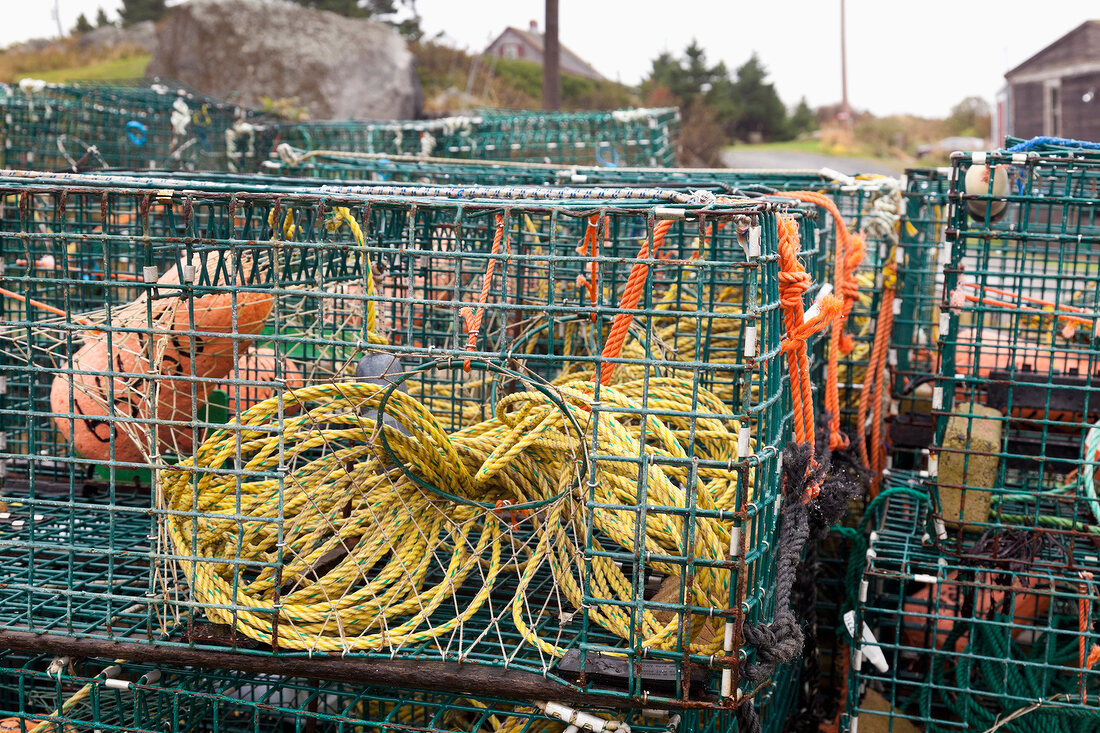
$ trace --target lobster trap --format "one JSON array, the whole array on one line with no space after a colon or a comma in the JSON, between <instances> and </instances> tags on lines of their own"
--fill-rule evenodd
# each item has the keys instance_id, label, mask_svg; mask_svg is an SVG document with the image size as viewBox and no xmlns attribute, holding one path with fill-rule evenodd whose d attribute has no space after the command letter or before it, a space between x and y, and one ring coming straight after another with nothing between
<instances>
[{"instance_id":1,"label":"lobster trap","mask_svg":"<svg viewBox=\"0 0 1100 733\"><path fill-rule=\"evenodd\" d=\"M266 151L256 149L254 125L259 113L154 80L128 85L87 83L67 85L24 79L18 86L0 86L0 138L4 139L0 156L0 167L76 171L106 168L234 169L244 167L255 168Z\"/></svg>"},{"instance_id":2,"label":"lobster trap","mask_svg":"<svg viewBox=\"0 0 1100 733\"><path fill-rule=\"evenodd\" d=\"M917 474L893 476L892 490L872 528L852 626L861 641L853 647L846 730L913 730L914 724L928 733L968 730L1045 731L1092 731L1100 728L1095 712L1100 674L1093 666L1100 653L1100 598L1093 574L1098 570L1097 557L1059 543L1049 535L1020 532L998 543L988 537L989 560L980 566L939 553L932 540L933 508ZM1054 563L1032 564L1031 557L1041 554Z\"/></svg>"},{"instance_id":3,"label":"lobster trap","mask_svg":"<svg viewBox=\"0 0 1100 733\"><path fill-rule=\"evenodd\" d=\"M670 704L731 705L763 688L738 676L756 656L740 635L745 624L767 624L781 601L772 592L780 498L780 452L789 440L792 419L778 299L777 207L770 202L691 197L672 191L410 189L273 191L187 180L15 174L0 178L4 389L0 395L7 516L0 528L3 563L0 643L93 654L104 643L139 660L151 648L232 669L244 658L276 656L318 677L335 665L364 679L397 684L433 669L438 686L477 678L504 694L558 698L571 692Z\"/></svg>"},{"instance_id":4,"label":"lobster trap","mask_svg":"<svg viewBox=\"0 0 1100 733\"><path fill-rule=\"evenodd\" d=\"M782 199L785 193L800 191L824 195L835 205L835 213L845 220L844 230L861 233L865 240L864 255L853 274L858 292L849 320L852 341L838 358L839 405L830 406L844 431L854 435L863 433L857 428L859 407L874 347L875 322L879 315L885 268L894 263L903 204L897 180L881 177L851 177L831 171L772 171L724 169L668 169L515 163L496 161L467 161L411 155L395 156L328 149L303 150L288 146L277 146L278 159L265 162L266 169L288 175L366 182L440 184L610 186L654 186L690 190L707 189L719 194ZM837 232L833 216L823 200L786 199L789 206L814 206L819 208L814 241L803 240L803 252L814 253L815 279L837 283ZM815 385L825 383L826 336L819 341L815 370Z\"/></svg>"},{"instance_id":5,"label":"lobster trap","mask_svg":"<svg viewBox=\"0 0 1100 733\"><path fill-rule=\"evenodd\" d=\"M967 553L981 533L1019 528L1052 533L1062 542L1093 547L1099 506L1093 473L1100 441L1100 224L1097 212L1100 160L1093 156L1051 156L1034 152L957 155L954 159L950 245L940 323L942 364L935 391L938 512L946 526L936 533L947 546Z\"/></svg>"},{"instance_id":6,"label":"lobster trap","mask_svg":"<svg viewBox=\"0 0 1100 733\"><path fill-rule=\"evenodd\" d=\"M642 165L667 167L675 164L680 118L678 108L621 109L608 112L562 112L482 111L475 115L424 121L376 122L343 121L310 122L279 125L276 141L296 148L344 151L354 153L432 156L467 159L591 165Z\"/></svg>"},{"instance_id":7,"label":"lobster trap","mask_svg":"<svg viewBox=\"0 0 1100 733\"><path fill-rule=\"evenodd\" d=\"M889 432L891 465L899 469L923 469L926 465L926 453L932 442L934 428L931 416L931 398L938 367L939 318L943 287L943 272L947 224L950 168L908 169L905 176L905 214L901 227L896 259L898 291L894 306L893 327L890 339L891 402Z\"/></svg>"},{"instance_id":8,"label":"lobster trap","mask_svg":"<svg viewBox=\"0 0 1100 733\"><path fill-rule=\"evenodd\" d=\"M272 674L257 674L101 659L76 659L5 651L0 660L0 726L12 733L30 731L41 725L44 730L211 731L237 732L275 730L358 731L423 731L427 733L529 733L562 733L574 719L577 729L594 732L606 729L639 730L654 733L687 730L683 714L655 711L599 709L580 710L552 701L519 702L486 695L478 697L368 686L349 681L326 681Z\"/></svg>"}]
</instances>

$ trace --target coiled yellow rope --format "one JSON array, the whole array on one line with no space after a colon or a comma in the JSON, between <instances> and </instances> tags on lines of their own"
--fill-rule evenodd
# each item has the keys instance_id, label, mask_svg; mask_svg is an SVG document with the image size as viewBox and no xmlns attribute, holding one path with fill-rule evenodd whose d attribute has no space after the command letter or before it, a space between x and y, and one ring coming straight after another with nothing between
<instances>
[{"instance_id":1,"label":"coiled yellow rope","mask_svg":"<svg viewBox=\"0 0 1100 733\"><path fill-rule=\"evenodd\" d=\"M738 423L688 414L729 412L718 397L679 379L651 378L600 389L601 407L594 411L590 381L553 387L554 400L534 388L500 399L494 418L453 433L445 432L425 406L407 394L369 384L328 384L285 393L282 404L299 408L291 417L274 397L240 414L241 427L218 430L189 459L162 474L162 495L170 515L166 527L194 597L214 622L231 624L254 639L292 649L344 652L393 648L449 634L480 611L505 572L518 573L519 582L511 597L512 617L525 640L556 656L565 651L539 636L530 622L541 612L527 608L525 591L545 564L573 611L582 604L582 543L588 526L600 533L593 546L714 560L728 559L729 531L718 519L696 516L692 550L686 547L682 517L652 510L641 527L633 509L585 509L588 498L604 504L734 510L738 495L753 485L751 472L741 481L735 468ZM609 601L589 607L590 618L624 639L638 638L629 611L611 602L632 599L631 579L611 558L591 558L590 596ZM696 571L691 603L718 609L728 604L729 573L702 567ZM663 622L645 610L640 631L642 644L667 650L677 645L678 619ZM698 469L698 486L689 499L686 463L664 465L659 459L687 459L689 442L697 456L724 462L730 467ZM361 414L384 406L384 413L400 421L409 434ZM492 507L505 502L518 506L540 501L525 519L515 523L515 512ZM716 653L722 644L714 635L692 646L697 653ZM582 468L588 444L599 457L582 484ZM681 413L671 417L639 416L644 395L649 409ZM683 571L676 564L653 562L648 567L665 574ZM284 462L288 466L284 481L268 476ZM696 615L691 626L697 634L708 618ZM321 567L336 552L332 567Z\"/></svg>"}]
</instances>

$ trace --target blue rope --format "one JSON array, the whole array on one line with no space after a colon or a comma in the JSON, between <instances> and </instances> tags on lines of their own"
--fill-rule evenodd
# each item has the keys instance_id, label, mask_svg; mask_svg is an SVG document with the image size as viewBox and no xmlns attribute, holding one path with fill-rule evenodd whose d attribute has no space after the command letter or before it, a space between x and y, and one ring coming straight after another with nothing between
<instances>
[{"instance_id":1,"label":"blue rope","mask_svg":"<svg viewBox=\"0 0 1100 733\"><path fill-rule=\"evenodd\" d=\"M1028 151L1044 145L1053 145L1063 147L1091 149L1100 150L1100 143L1066 138L1043 136L1038 136L1008 148L1006 151L1011 153Z\"/></svg>"}]
</instances>

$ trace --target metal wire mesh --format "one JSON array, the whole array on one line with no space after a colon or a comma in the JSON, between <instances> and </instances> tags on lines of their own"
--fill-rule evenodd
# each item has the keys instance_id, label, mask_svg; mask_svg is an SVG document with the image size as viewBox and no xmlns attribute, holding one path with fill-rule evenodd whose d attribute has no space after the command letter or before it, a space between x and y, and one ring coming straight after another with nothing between
<instances>
[{"instance_id":1,"label":"metal wire mesh","mask_svg":"<svg viewBox=\"0 0 1100 733\"><path fill-rule=\"evenodd\" d=\"M897 271L898 293L891 337L892 409L890 436L892 466L901 469L923 469L926 465L928 449L932 443L931 397L935 377L938 373L938 351L940 304L942 297L947 218L950 168L910 169L906 171L906 213L901 225Z\"/></svg>"},{"instance_id":2,"label":"metal wire mesh","mask_svg":"<svg viewBox=\"0 0 1100 733\"><path fill-rule=\"evenodd\" d=\"M415 122L361 122L351 121L313 122L279 125L276 141L298 148L336 150L365 153L404 154L485 160L617 165L671 166L675 164L680 117L676 107L595 112L561 113L485 110L476 115Z\"/></svg>"},{"instance_id":3,"label":"metal wire mesh","mask_svg":"<svg viewBox=\"0 0 1100 733\"><path fill-rule=\"evenodd\" d=\"M94 659L75 659L7 652L0 656L0 723L5 731L31 731L41 724L43 733L78 730L175 731L269 731L273 730L390 731L423 731L427 733L472 733L479 730L495 733L561 733L568 725L559 717L568 709L559 704L547 713L545 706L488 696L476 697L282 676ZM688 730L682 713L659 711L583 709L582 729L591 731L602 724L613 730L625 723L629 730L649 732Z\"/></svg>"},{"instance_id":4,"label":"metal wire mesh","mask_svg":"<svg viewBox=\"0 0 1100 733\"><path fill-rule=\"evenodd\" d=\"M854 335L855 348L840 357L841 418L844 429L857 434L856 415L874 337L874 320L878 314L884 266L894 258L893 249L898 240L896 222L904 211L897 180L880 177L849 177L830 171L780 171L717 169L666 169L586 166L530 165L426 158L414 155L390 156L343 151L337 148L307 150L288 146L279 148L279 161L269 161L265 168L282 174L354 181L477 184L612 186L616 185L703 188L742 195L775 195L798 190L821 192L831 196L850 230L864 233L867 242L866 255L856 273L861 293L850 318L850 329ZM835 232L828 213L821 209L813 247L818 256L816 279L829 281L835 268ZM825 339L819 340L814 383L824 384Z\"/></svg>"},{"instance_id":5,"label":"metal wire mesh","mask_svg":"<svg viewBox=\"0 0 1100 733\"><path fill-rule=\"evenodd\" d=\"M1022 533L1000 544L986 566L963 562L939 552L932 543L932 511L918 475L895 475L892 486L907 489L888 497L871 535L856 611L856 628L865 621L872 630L886 668L874 664L869 642L853 652L849 705L844 729L911 730L914 723L927 732L971 730L1045 731L1091 731L1100 728L1095 705L1099 673L1088 662L1097 642L1098 598L1092 575L1098 566L1095 550L1075 553L1049 536ZM1050 567L1031 563L1029 556L1040 555L1057 562Z\"/></svg>"},{"instance_id":6,"label":"metal wire mesh","mask_svg":"<svg viewBox=\"0 0 1100 733\"><path fill-rule=\"evenodd\" d=\"M0 634L10 642L23 634L298 657L329 650L397 660L460 660L472 665L533 672L550 680L611 695L677 701L718 689L734 695L740 623L770 619L777 601L770 593L780 495L778 453L788 439L790 405L782 387L774 204L764 201L698 203L674 191L571 192L568 199L494 198L492 192L373 192L236 190L196 180L27 175L0 178L0 247L5 265L1 356L8 376L0 401L9 517L0 528L3 571ZM618 352L606 348L615 321L628 326Z\"/></svg>"},{"instance_id":7,"label":"metal wire mesh","mask_svg":"<svg viewBox=\"0 0 1100 733\"><path fill-rule=\"evenodd\" d=\"M941 513L949 531L939 532L951 546L968 553L981 530L1023 528L1052 533L1062 542L1093 545L1098 505L1092 466L1096 460L1100 413L1100 220L1097 213L1097 185L1100 180L1100 160L1093 156L993 153L957 156L954 162L949 264L945 271L940 376L932 401L937 414L938 482Z\"/></svg>"},{"instance_id":8,"label":"metal wire mesh","mask_svg":"<svg viewBox=\"0 0 1100 733\"><path fill-rule=\"evenodd\" d=\"M184 88L155 81L124 86L89 83L74 85L53 84L26 79L17 86L0 85L0 137L4 140L0 158L0 167L46 170L83 170L110 167L135 168L210 169L221 170L231 166L255 168L267 151L256 149L252 121L258 119L259 113L192 92Z\"/></svg>"}]
</instances>

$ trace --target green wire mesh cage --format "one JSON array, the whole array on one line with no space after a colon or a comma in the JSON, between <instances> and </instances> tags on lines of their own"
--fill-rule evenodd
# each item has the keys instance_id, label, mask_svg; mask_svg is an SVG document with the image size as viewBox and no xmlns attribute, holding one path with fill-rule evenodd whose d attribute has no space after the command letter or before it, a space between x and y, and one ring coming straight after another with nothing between
<instances>
[{"instance_id":1,"label":"green wire mesh cage","mask_svg":"<svg viewBox=\"0 0 1100 733\"><path fill-rule=\"evenodd\" d=\"M680 118L677 108L654 108L593 112L557 112L484 111L474 115L421 121L377 122L339 121L313 122L279 125L276 141L295 148L336 150L363 153L402 154L505 161L548 162L564 164L671 166L675 164Z\"/></svg>"},{"instance_id":2,"label":"green wire mesh cage","mask_svg":"<svg viewBox=\"0 0 1100 733\"><path fill-rule=\"evenodd\" d=\"M894 307L893 328L890 339L891 399L889 434L891 466L900 469L925 469L927 460L927 452L932 443L931 397L935 378L938 373L938 332L944 265L950 174L950 168L906 169L905 215L900 227L897 263L898 292Z\"/></svg>"},{"instance_id":3,"label":"green wire mesh cage","mask_svg":"<svg viewBox=\"0 0 1100 733\"><path fill-rule=\"evenodd\" d=\"M41 725L43 731L112 730L143 731L269 731L273 730L392 731L524 733L531 731L563 733L571 716L579 722L576 729L595 732L605 730L677 731L684 716L666 711L616 710L589 710L547 701L532 704L484 696L468 696L395 688L371 687L349 681L328 681L284 676L135 663L119 660L54 657L7 652L0 660L0 714L4 731L30 731Z\"/></svg>"},{"instance_id":4,"label":"green wire mesh cage","mask_svg":"<svg viewBox=\"0 0 1100 733\"><path fill-rule=\"evenodd\" d=\"M396 188L364 194L315 189L275 192L182 180L24 174L1 181L5 382L0 400L9 519L0 538L4 566L1 637L7 645L41 644L44 637L291 658L334 652L416 666L420 660L461 661L477 675L499 669L502 693L516 673L532 673L527 683L598 691L613 697L728 704L754 688L739 685L738 668L755 657L739 636L743 625L768 622L778 601L771 592L780 496L780 453L790 436L776 253L776 206L766 201L705 201L657 189L555 193Z\"/></svg>"},{"instance_id":5,"label":"green wire mesh cage","mask_svg":"<svg viewBox=\"0 0 1100 733\"><path fill-rule=\"evenodd\" d=\"M932 508L918 475L900 473L890 482L897 491L886 499L873 523L859 588L853 628L865 628L862 646L853 650L846 730L923 731L934 733L965 730L1026 732L1091 731L1100 729L1096 708L1100 674L1093 666L1100 651L1100 598L1094 577L1098 567L1097 556L1056 543L1049 535L1021 535L999 543L987 539L992 562L980 566L942 554L932 543ZM1029 563L1029 556L1038 554L1057 560L1055 568Z\"/></svg>"},{"instance_id":6,"label":"green wire mesh cage","mask_svg":"<svg viewBox=\"0 0 1100 733\"><path fill-rule=\"evenodd\" d=\"M850 319L854 342L852 350L839 356L840 409L842 429L857 435L857 413L874 341L874 321L878 318L884 266L893 261L903 207L900 181L884 177L852 177L832 171L775 171L723 169L668 169L540 164L518 164L496 161L467 161L411 155L395 156L328 149L304 149L283 145L277 146L278 160L268 161L265 169L287 175L356 181L512 185L641 186L705 188L730 194L782 196L782 192L809 191L829 195L850 230L864 233L867 253L855 273L860 291ZM830 280L835 268L836 234L829 213L821 208L813 248L818 254L821 280ZM821 341L815 366L815 384L824 384L825 350Z\"/></svg>"},{"instance_id":7,"label":"green wire mesh cage","mask_svg":"<svg viewBox=\"0 0 1100 733\"><path fill-rule=\"evenodd\" d=\"M0 85L0 138L4 139L0 157L1 167L46 170L84 170L112 167L144 169L153 168L224 170L228 167L257 167L257 154L266 155L266 150L256 149L253 123L260 113L203 96L174 84L151 81L124 86L91 83L67 85L25 79L16 86Z\"/></svg>"},{"instance_id":8,"label":"green wire mesh cage","mask_svg":"<svg viewBox=\"0 0 1100 733\"><path fill-rule=\"evenodd\" d=\"M936 534L949 546L965 553L988 531L1021 528L1051 532L1059 541L1092 547L1099 507L1094 476L1100 437L1100 223L1098 216L1100 158L1093 156L1048 156L1034 152L957 155L954 161L949 257L940 326L942 366L932 402L936 417L938 509L945 525Z\"/></svg>"},{"instance_id":9,"label":"green wire mesh cage","mask_svg":"<svg viewBox=\"0 0 1100 733\"><path fill-rule=\"evenodd\" d=\"M550 701L528 702L502 699L492 695L466 695L387 687L371 687L349 681L320 680L261 673L245 673L103 659L56 657L7 651L0 655L0 731L27 733L42 724L44 733L62 730L191 731L406 731L432 733L561 733L565 731L667 733L739 730L728 713L630 708L595 708ZM764 733L782 733L797 678L788 664L773 683L756 695Z\"/></svg>"}]
</instances>

